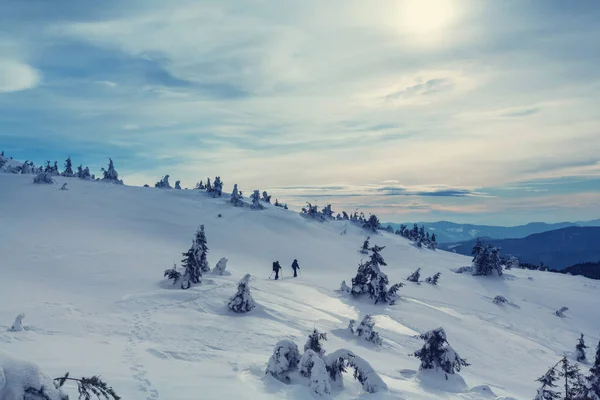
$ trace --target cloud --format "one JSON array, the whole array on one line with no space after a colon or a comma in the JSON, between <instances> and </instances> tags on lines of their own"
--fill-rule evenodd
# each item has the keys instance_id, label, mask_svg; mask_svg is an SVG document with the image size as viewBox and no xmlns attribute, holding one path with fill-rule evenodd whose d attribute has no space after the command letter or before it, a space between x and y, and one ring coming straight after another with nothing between
<instances>
[{"instance_id":1,"label":"cloud","mask_svg":"<svg viewBox=\"0 0 600 400\"><path fill-rule=\"evenodd\" d=\"M450 79L440 78L433 78L435 79L430 79L425 82L418 83L404 88L399 91L389 94L385 98L386 101L392 103L418 96L425 96L436 93L450 91L454 88L454 84Z\"/></svg>"},{"instance_id":2,"label":"cloud","mask_svg":"<svg viewBox=\"0 0 600 400\"><path fill-rule=\"evenodd\" d=\"M541 111L540 108L536 107L531 107L529 108L517 109L510 111L506 111L499 114L500 117L511 118L525 117L539 113Z\"/></svg>"},{"instance_id":3,"label":"cloud","mask_svg":"<svg viewBox=\"0 0 600 400\"><path fill-rule=\"evenodd\" d=\"M0 59L0 93L6 93L22 91L38 86L41 80L41 74L34 68L29 65L13 60L4 60Z\"/></svg>"}]
</instances>

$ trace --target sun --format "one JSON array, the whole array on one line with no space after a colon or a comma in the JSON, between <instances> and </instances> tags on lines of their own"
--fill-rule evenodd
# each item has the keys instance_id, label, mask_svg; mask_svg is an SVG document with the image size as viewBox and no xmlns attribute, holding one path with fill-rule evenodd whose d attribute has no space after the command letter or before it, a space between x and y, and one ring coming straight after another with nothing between
<instances>
[{"instance_id":1,"label":"sun","mask_svg":"<svg viewBox=\"0 0 600 400\"><path fill-rule=\"evenodd\" d=\"M420 36L438 36L455 21L458 11L458 5L456 0L406 0L401 2L399 10L400 16L400 28L409 35Z\"/></svg>"}]
</instances>

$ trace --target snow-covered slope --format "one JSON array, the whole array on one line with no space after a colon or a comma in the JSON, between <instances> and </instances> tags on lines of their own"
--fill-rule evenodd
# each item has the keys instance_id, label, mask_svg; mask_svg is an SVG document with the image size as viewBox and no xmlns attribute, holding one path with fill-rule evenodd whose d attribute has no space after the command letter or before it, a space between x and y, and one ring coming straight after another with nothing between
<instances>
[{"instance_id":1,"label":"snow-covered slope","mask_svg":"<svg viewBox=\"0 0 600 400\"><path fill-rule=\"evenodd\" d=\"M534 381L565 352L571 352L583 331L590 346L597 344L600 324L594 313L600 306L597 281L536 271L509 271L504 279L453 274L450 269L469 264L469 258L451 253L418 249L398 236L386 234L373 235L371 242L386 247L382 254L389 266L383 268L393 282L402 281L419 266L423 278L442 271L439 287L407 282L396 305L377 305L348 298L335 292L342 280L350 281L362 256L357 251L367 234L343 222L320 223L304 219L292 211L271 207L261 211L232 207L225 198L213 199L200 192L131 187L57 177L55 185L33 185L31 175L0 174L0 350L36 363L53 376L99 374L125 399L312 399L309 387L286 385L264 375L265 367L277 341L290 338L301 346L314 327L329 333L326 350L349 349L369 362L389 387L389 392L366 395L351 375L346 376L345 389L332 395L339 399L492 399L482 390L453 393L440 389L444 382L430 383L413 378L420 362L409 355L423 345L414 335L442 326L451 345L472 365L460 372L469 388L487 384L497 396L531 399L537 386ZM211 268L222 257L228 257L228 277L205 275L203 284L184 291L162 279L163 271L179 261L190 246L198 224L205 224ZM253 276L250 286L258 308L239 316L227 310L227 299L235 293L238 280L248 272ZM349 319L361 319L367 313L374 315L384 345L379 349L346 333ZM278 259L284 268L282 281L269 280L271 263ZM23 332L6 332L18 313L26 313ZM290 265L294 257L300 261L301 277L292 279ZM496 305L491 300L497 295L505 295L514 305ZM569 308L564 319L552 314L563 305ZM68 182L69 191L58 190L63 182Z\"/></svg>"}]
</instances>

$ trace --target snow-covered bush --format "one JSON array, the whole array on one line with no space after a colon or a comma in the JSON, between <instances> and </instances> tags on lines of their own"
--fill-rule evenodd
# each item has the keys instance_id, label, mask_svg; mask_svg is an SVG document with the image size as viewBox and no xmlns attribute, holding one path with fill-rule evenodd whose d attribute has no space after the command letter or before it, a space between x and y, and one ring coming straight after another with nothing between
<instances>
[{"instance_id":1,"label":"snow-covered bush","mask_svg":"<svg viewBox=\"0 0 600 400\"><path fill-rule=\"evenodd\" d=\"M41 172L34 177L33 182L37 184L54 184L54 181L51 174L46 172Z\"/></svg>"},{"instance_id":2,"label":"snow-covered bush","mask_svg":"<svg viewBox=\"0 0 600 400\"><path fill-rule=\"evenodd\" d=\"M510 256L507 260L505 265L505 269L509 270L515 268L520 268L520 262L518 258L514 256Z\"/></svg>"},{"instance_id":3,"label":"snow-covered bush","mask_svg":"<svg viewBox=\"0 0 600 400\"><path fill-rule=\"evenodd\" d=\"M559 309L560 310L555 311L555 315L559 317L563 317L565 316L564 314L567 310L568 312L568 307L564 307L564 306Z\"/></svg>"},{"instance_id":4,"label":"snow-covered bush","mask_svg":"<svg viewBox=\"0 0 600 400\"><path fill-rule=\"evenodd\" d=\"M372 214L369 218L369 219L365 221L362 225L363 229L373 232L377 232L377 231L380 227L380 223L378 218L376 215Z\"/></svg>"},{"instance_id":5,"label":"snow-covered bush","mask_svg":"<svg viewBox=\"0 0 600 400\"><path fill-rule=\"evenodd\" d=\"M441 275L441 274L442 273L438 272L431 277L427 277L425 280L425 282L430 284L433 285L437 285L438 282Z\"/></svg>"},{"instance_id":6,"label":"snow-covered bush","mask_svg":"<svg viewBox=\"0 0 600 400\"><path fill-rule=\"evenodd\" d=\"M250 274L247 274L239 281L237 291L235 295L231 297L228 303L228 308L233 311L237 313L243 313L251 311L256 305L250 293L249 285L249 281L251 277Z\"/></svg>"},{"instance_id":7,"label":"snow-covered bush","mask_svg":"<svg viewBox=\"0 0 600 400\"><path fill-rule=\"evenodd\" d=\"M325 350L323 346L322 341L327 341L327 337L326 333L320 331L315 328L308 338L304 346L304 350L305 352L310 349L321 356L325 355Z\"/></svg>"},{"instance_id":8,"label":"snow-covered bush","mask_svg":"<svg viewBox=\"0 0 600 400\"><path fill-rule=\"evenodd\" d=\"M265 191L263 191L262 194L262 198L261 200L270 204L271 202L271 195L267 195L269 194Z\"/></svg>"},{"instance_id":9,"label":"snow-covered bush","mask_svg":"<svg viewBox=\"0 0 600 400\"><path fill-rule=\"evenodd\" d=\"M585 349L589 347L585 345L584 337L583 333L582 333L576 346L576 357L578 362L584 362L587 360L585 350Z\"/></svg>"},{"instance_id":10,"label":"snow-covered bush","mask_svg":"<svg viewBox=\"0 0 600 400\"><path fill-rule=\"evenodd\" d=\"M497 304L502 304L509 303L508 299L505 299L507 298L501 295L497 295L499 296L495 296L495 297L493 300L494 303Z\"/></svg>"},{"instance_id":11,"label":"snow-covered bush","mask_svg":"<svg viewBox=\"0 0 600 400\"><path fill-rule=\"evenodd\" d=\"M251 207L252 209L256 209L259 210L264 209L264 207L260 202L260 194L259 190L254 190L250 198L252 202Z\"/></svg>"},{"instance_id":12,"label":"snow-covered bush","mask_svg":"<svg viewBox=\"0 0 600 400\"><path fill-rule=\"evenodd\" d=\"M169 175L165 175L162 179L155 184L156 189L157 188L168 189L172 189L172 188L169 182Z\"/></svg>"},{"instance_id":13,"label":"snow-covered bush","mask_svg":"<svg viewBox=\"0 0 600 400\"><path fill-rule=\"evenodd\" d=\"M175 183L174 189L179 190L181 190L182 189L180 185L180 180L177 180Z\"/></svg>"},{"instance_id":14,"label":"snow-covered bush","mask_svg":"<svg viewBox=\"0 0 600 400\"><path fill-rule=\"evenodd\" d=\"M212 272L217 275L225 275L226 271L226 267L227 265L228 259L224 257L222 257L218 262L214 268Z\"/></svg>"},{"instance_id":15,"label":"snow-covered bush","mask_svg":"<svg viewBox=\"0 0 600 400\"><path fill-rule=\"evenodd\" d=\"M440 327L422 334L417 337L425 341L425 345L419 350L412 355L421 360L420 370L441 370L446 374L453 374L460 371L462 367L465 367L469 365L466 360L461 358L455 350L449 344L444 329Z\"/></svg>"},{"instance_id":16,"label":"snow-covered bush","mask_svg":"<svg viewBox=\"0 0 600 400\"><path fill-rule=\"evenodd\" d=\"M309 387L316 393L320 395L331 393L331 387L330 378L324 361L319 354L310 349L306 350L299 363L300 374L309 379Z\"/></svg>"},{"instance_id":17,"label":"snow-covered bush","mask_svg":"<svg viewBox=\"0 0 600 400\"><path fill-rule=\"evenodd\" d=\"M118 172L115 170L114 165L112 159L109 159L109 164L108 169L106 169L102 168L103 176L102 180L105 181L111 182L117 184L123 184L123 181L118 179Z\"/></svg>"},{"instance_id":18,"label":"snow-covered bush","mask_svg":"<svg viewBox=\"0 0 600 400\"><path fill-rule=\"evenodd\" d=\"M341 282L340 289L336 290L341 293L351 293L351 288L347 285L345 280Z\"/></svg>"},{"instance_id":19,"label":"snow-covered bush","mask_svg":"<svg viewBox=\"0 0 600 400\"><path fill-rule=\"evenodd\" d=\"M238 207L242 207L244 206L244 202L242 200L242 196L239 191L238 189L238 185L234 183L234 187L230 198L230 202L235 206Z\"/></svg>"},{"instance_id":20,"label":"snow-covered bush","mask_svg":"<svg viewBox=\"0 0 600 400\"><path fill-rule=\"evenodd\" d=\"M373 330L375 323L371 315L366 315L363 319L359 325L356 320L350 320L349 327L349 331L356 336L363 338L363 339L376 345L382 345L382 340L379 335L379 333Z\"/></svg>"},{"instance_id":21,"label":"snow-covered bush","mask_svg":"<svg viewBox=\"0 0 600 400\"><path fill-rule=\"evenodd\" d=\"M300 359L300 354L297 346L293 341L285 339L278 342L275 347L273 353L268 362L265 374L271 375L282 382L286 383L290 383L289 373L297 369Z\"/></svg>"},{"instance_id":22,"label":"snow-covered bush","mask_svg":"<svg viewBox=\"0 0 600 400\"><path fill-rule=\"evenodd\" d=\"M380 377L373 369L369 363L349 350L341 349L330 354L324 358L331 380L339 387L343 386L342 374L348 366L354 369L354 376L361 384L364 390L368 393L375 393L380 391L387 390L387 386Z\"/></svg>"},{"instance_id":23,"label":"snow-covered bush","mask_svg":"<svg viewBox=\"0 0 600 400\"><path fill-rule=\"evenodd\" d=\"M68 396L55 386L53 379L36 365L30 362L18 359L6 353L0 351L0 400L68 400Z\"/></svg>"},{"instance_id":24,"label":"snow-covered bush","mask_svg":"<svg viewBox=\"0 0 600 400\"><path fill-rule=\"evenodd\" d=\"M368 236L363 243L363 244L359 252L362 254L368 254L369 250L370 243L369 245L370 236Z\"/></svg>"},{"instance_id":25,"label":"snow-covered bush","mask_svg":"<svg viewBox=\"0 0 600 400\"><path fill-rule=\"evenodd\" d=\"M419 268L407 277L407 281L418 283L420 278L420 272L421 268Z\"/></svg>"},{"instance_id":26,"label":"snow-covered bush","mask_svg":"<svg viewBox=\"0 0 600 400\"><path fill-rule=\"evenodd\" d=\"M22 313L18 315L17 315L12 325L9 329L9 331L15 332L19 332L24 330L22 322L26 314Z\"/></svg>"},{"instance_id":27,"label":"snow-covered bush","mask_svg":"<svg viewBox=\"0 0 600 400\"><path fill-rule=\"evenodd\" d=\"M400 283L394 285L388 289L389 280L386 274L380 270L380 266L387 265L379 252L386 247L375 246L369 249L371 252L370 260L366 262L361 262L356 275L352 280L352 287L351 292L355 297L364 294L368 294L370 298L374 300L375 304L382 303L386 303L393 304L398 297L397 290L404 285Z\"/></svg>"},{"instance_id":28,"label":"snow-covered bush","mask_svg":"<svg viewBox=\"0 0 600 400\"><path fill-rule=\"evenodd\" d=\"M165 277L170 280L173 280L173 284L179 283L178 282L182 275L177 269L177 268L176 264L174 264L172 269L166 269L164 272L164 277Z\"/></svg>"},{"instance_id":29,"label":"snow-covered bush","mask_svg":"<svg viewBox=\"0 0 600 400\"><path fill-rule=\"evenodd\" d=\"M458 273L456 274L471 273L473 272L473 267L471 266L463 266L453 270L453 272Z\"/></svg>"}]
</instances>

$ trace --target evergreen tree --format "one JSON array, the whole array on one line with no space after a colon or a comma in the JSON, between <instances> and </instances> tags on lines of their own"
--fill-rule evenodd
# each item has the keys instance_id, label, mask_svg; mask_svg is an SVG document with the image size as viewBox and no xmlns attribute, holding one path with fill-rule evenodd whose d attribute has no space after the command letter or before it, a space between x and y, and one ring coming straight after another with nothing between
<instances>
[{"instance_id":1,"label":"evergreen tree","mask_svg":"<svg viewBox=\"0 0 600 400\"><path fill-rule=\"evenodd\" d=\"M81 179L88 180L93 179L93 177L90 172L89 167L86 166L83 171L82 174Z\"/></svg>"},{"instance_id":2,"label":"evergreen tree","mask_svg":"<svg viewBox=\"0 0 600 400\"><path fill-rule=\"evenodd\" d=\"M207 188L204 185L202 180L200 181L196 184L195 189L199 190L203 190Z\"/></svg>"},{"instance_id":3,"label":"evergreen tree","mask_svg":"<svg viewBox=\"0 0 600 400\"><path fill-rule=\"evenodd\" d=\"M553 389L557 387L557 383L558 379L556 368L557 364L548 370L544 375L536 380L542 384L538 390L536 396L534 400L560 400L560 393Z\"/></svg>"},{"instance_id":4,"label":"evergreen tree","mask_svg":"<svg viewBox=\"0 0 600 400\"><path fill-rule=\"evenodd\" d=\"M74 175L72 167L72 162L70 157L69 156L65 162L65 169L63 173L62 172L62 176L67 177L73 177Z\"/></svg>"},{"instance_id":5,"label":"evergreen tree","mask_svg":"<svg viewBox=\"0 0 600 400\"><path fill-rule=\"evenodd\" d=\"M75 175L77 178L81 178L83 173L83 168L81 164L77 167L77 173L76 171Z\"/></svg>"},{"instance_id":6,"label":"evergreen tree","mask_svg":"<svg viewBox=\"0 0 600 400\"><path fill-rule=\"evenodd\" d=\"M175 184L174 189L179 190L181 190L182 189L180 185L180 180L177 180Z\"/></svg>"},{"instance_id":7,"label":"evergreen tree","mask_svg":"<svg viewBox=\"0 0 600 400\"><path fill-rule=\"evenodd\" d=\"M271 196L265 191L263 191L262 196L262 201L266 202L270 204L271 202Z\"/></svg>"},{"instance_id":8,"label":"evergreen tree","mask_svg":"<svg viewBox=\"0 0 600 400\"><path fill-rule=\"evenodd\" d=\"M172 188L169 182L169 175L165 175L162 179L155 184L156 189L157 188L168 189L172 189Z\"/></svg>"},{"instance_id":9,"label":"evergreen tree","mask_svg":"<svg viewBox=\"0 0 600 400\"><path fill-rule=\"evenodd\" d=\"M594 363L590 369L590 373L586 378L586 393L590 399L595 400L600 400L600 342L597 346L596 351Z\"/></svg>"},{"instance_id":10,"label":"evergreen tree","mask_svg":"<svg viewBox=\"0 0 600 400\"><path fill-rule=\"evenodd\" d=\"M251 277L250 274L246 274L238 283L237 293L231 297L228 303L228 308L233 311L237 313L244 313L252 310L256 305L250 293L249 285L249 281Z\"/></svg>"},{"instance_id":11,"label":"evergreen tree","mask_svg":"<svg viewBox=\"0 0 600 400\"><path fill-rule=\"evenodd\" d=\"M286 383L290 383L289 373L297 369L300 359L300 355L298 347L292 340L281 340L276 345L273 353L268 362L266 370L266 374L271 375L282 382Z\"/></svg>"},{"instance_id":12,"label":"evergreen tree","mask_svg":"<svg viewBox=\"0 0 600 400\"><path fill-rule=\"evenodd\" d=\"M500 256L500 252L498 248L494 247L489 254L488 261L488 267L491 271L493 274L494 270L500 277L503 274L501 257Z\"/></svg>"},{"instance_id":13,"label":"evergreen tree","mask_svg":"<svg viewBox=\"0 0 600 400\"><path fill-rule=\"evenodd\" d=\"M349 330L355 335L362 338L367 341L377 345L382 345L382 340L378 333L373 330L375 323L371 315L366 315L363 319L359 325L357 325L355 320L351 320L349 326Z\"/></svg>"},{"instance_id":14,"label":"evergreen tree","mask_svg":"<svg viewBox=\"0 0 600 400\"><path fill-rule=\"evenodd\" d=\"M449 345L444 329L440 327L417 336L426 342L424 346L412 355L421 360L420 370L437 370L441 369L446 374L453 374L460 371L462 367L470 366L465 359L462 359L456 351Z\"/></svg>"},{"instance_id":15,"label":"evergreen tree","mask_svg":"<svg viewBox=\"0 0 600 400\"><path fill-rule=\"evenodd\" d=\"M264 209L264 207L260 202L260 194L259 190L254 190L253 194L250 196L252 203L251 208L261 210L259 209Z\"/></svg>"},{"instance_id":16,"label":"evergreen tree","mask_svg":"<svg viewBox=\"0 0 600 400\"><path fill-rule=\"evenodd\" d=\"M170 280L173 280L173 284L175 284L178 282L182 275L177 269L176 265L174 264L172 269L166 269L164 272L164 277L165 277Z\"/></svg>"},{"instance_id":17,"label":"evergreen tree","mask_svg":"<svg viewBox=\"0 0 600 400\"><path fill-rule=\"evenodd\" d=\"M308 338L304 346L304 351L307 351L309 349L322 356L325 354L325 350L323 346L322 341L327 341L327 337L326 333L319 331L315 328Z\"/></svg>"},{"instance_id":18,"label":"evergreen tree","mask_svg":"<svg viewBox=\"0 0 600 400\"><path fill-rule=\"evenodd\" d=\"M211 184L210 178L207 178L207 182L205 188L207 193L211 193L213 192L213 188Z\"/></svg>"},{"instance_id":19,"label":"evergreen tree","mask_svg":"<svg viewBox=\"0 0 600 400\"><path fill-rule=\"evenodd\" d=\"M418 283L420 278L420 272L421 268L419 268L410 275L407 278L408 281Z\"/></svg>"},{"instance_id":20,"label":"evergreen tree","mask_svg":"<svg viewBox=\"0 0 600 400\"><path fill-rule=\"evenodd\" d=\"M183 253L184 259L182 260L183 266L185 270L183 275L184 279L182 283L182 288L185 289L189 288L193 284L197 284L201 282L202 273L210 271L210 268L208 264L207 257L208 248L206 244L206 238L203 224L197 231L191 248L185 253Z\"/></svg>"},{"instance_id":21,"label":"evergreen tree","mask_svg":"<svg viewBox=\"0 0 600 400\"><path fill-rule=\"evenodd\" d=\"M397 298L396 292L403 284L397 284L388 289L389 280L386 274L380 270L380 266L387 265L379 252L385 247L375 246L369 249L371 252L370 260L366 262L361 262L356 275L352 280L352 288L351 293L354 295L369 294L369 297L374 300L375 304L382 303L388 303L393 304Z\"/></svg>"},{"instance_id":22,"label":"evergreen tree","mask_svg":"<svg viewBox=\"0 0 600 400\"><path fill-rule=\"evenodd\" d=\"M56 176L60 176L60 174L58 166L57 161L54 161L54 164L51 171L52 175Z\"/></svg>"},{"instance_id":23,"label":"evergreen tree","mask_svg":"<svg viewBox=\"0 0 600 400\"><path fill-rule=\"evenodd\" d=\"M238 207L242 207L244 206L244 202L242 200L242 196L239 191L238 189L238 185L234 183L234 187L230 198L230 202L235 206Z\"/></svg>"},{"instance_id":24,"label":"evergreen tree","mask_svg":"<svg viewBox=\"0 0 600 400\"><path fill-rule=\"evenodd\" d=\"M423 224L419 229L418 236L418 238L424 239L425 237L425 232Z\"/></svg>"},{"instance_id":25,"label":"evergreen tree","mask_svg":"<svg viewBox=\"0 0 600 400\"><path fill-rule=\"evenodd\" d=\"M583 392L582 383L582 378L578 366L570 363L566 357L562 357L564 358L559 362L560 367L559 374L563 380L564 390L564 400L577 400L579 395Z\"/></svg>"},{"instance_id":26,"label":"evergreen tree","mask_svg":"<svg viewBox=\"0 0 600 400\"><path fill-rule=\"evenodd\" d=\"M221 180L220 176L216 176L213 185L213 197L222 197L223 183Z\"/></svg>"},{"instance_id":27,"label":"evergreen tree","mask_svg":"<svg viewBox=\"0 0 600 400\"><path fill-rule=\"evenodd\" d=\"M328 204L323 208L321 212L324 218L327 219L333 219L333 214L334 212L331 207L331 204Z\"/></svg>"},{"instance_id":28,"label":"evergreen tree","mask_svg":"<svg viewBox=\"0 0 600 400\"><path fill-rule=\"evenodd\" d=\"M493 270L490 264L490 257L489 252L487 246L483 246L477 253L474 258L473 265L473 275L482 275L487 276L492 274Z\"/></svg>"},{"instance_id":29,"label":"evergreen tree","mask_svg":"<svg viewBox=\"0 0 600 400\"><path fill-rule=\"evenodd\" d=\"M345 220L349 220L349 218L348 214L344 211L342 211L342 219Z\"/></svg>"},{"instance_id":30,"label":"evergreen tree","mask_svg":"<svg viewBox=\"0 0 600 400\"><path fill-rule=\"evenodd\" d=\"M108 169L106 169L102 168L103 174L103 179L101 180L108 181L119 184L123 184L123 181L118 179L118 172L115 170L114 165L112 159L109 158L109 164Z\"/></svg>"},{"instance_id":31,"label":"evergreen tree","mask_svg":"<svg viewBox=\"0 0 600 400\"><path fill-rule=\"evenodd\" d=\"M585 349L589 347L585 345L583 332L582 333L576 346L577 361L581 362L585 362L586 360L586 356Z\"/></svg>"},{"instance_id":32,"label":"evergreen tree","mask_svg":"<svg viewBox=\"0 0 600 400\"><path fill-rule=\"evenodd\" d=\"M417 225L418 224L414 224L411 232L410 233L409 239L413 240L417 240L419 236L418 233L419 233L419 229Z\"/></svg>"},{"instance_id":33,"label":"evergreen tree","mask_svg":"<svg viewBox=\"0 0 600 400\"><path fill-rule=\"evenodd\" d=\"M438 285L437 284L441 275L441 274L442 273L438 272L431 277L427 277L425 281L430 284L434 285Z\"/></svg>"},{"instance_id":34,"label":"evergreen tree","mask_svg":"<svg viewBox=\"0 0 600 400\"><path fill-rule=\"evenodd\" d=\"M376 215L372 214L369 218L369 219L364 222L363 223L363 229L370 231L375 232L380 228L380 223L378 218Z\"/></svg>"},{"instance_id":35,"label":"evergreen tree","mask_svg":"<svg viewBox=\"0 0 600 400\"><path fill-rule=\"evenodd\" d=\"M479 238L478 238L475 245L472 250L471 254L473 255L473 260L471 261L475 262L480 252L483 250L484 246L483 241Z\"/></svg>"},{"instance_id":36,"label":"evergreen tree","mask_svg":"<svg viewBox=\"0 0 600 400\"><path fill-rule=\"evenodd\" d=\"M369 245L370 236L368 236L363 243L361 250L360 248L360 253L363 254L368 254L369 248L370 243Z\"/></svg>"},{"instance_id":37,"label":"evergreen tree","mask_svg":"<svg viewBox=\"0 0 600 400\"><path fill-rule=\"evenodd\" d=\"M319 214L318 210L317 205L313 205L309 202L307 202L307 207L302 208L302 214L303 214L314 219L319 218Z\"/></svg>"}]
</instances>

